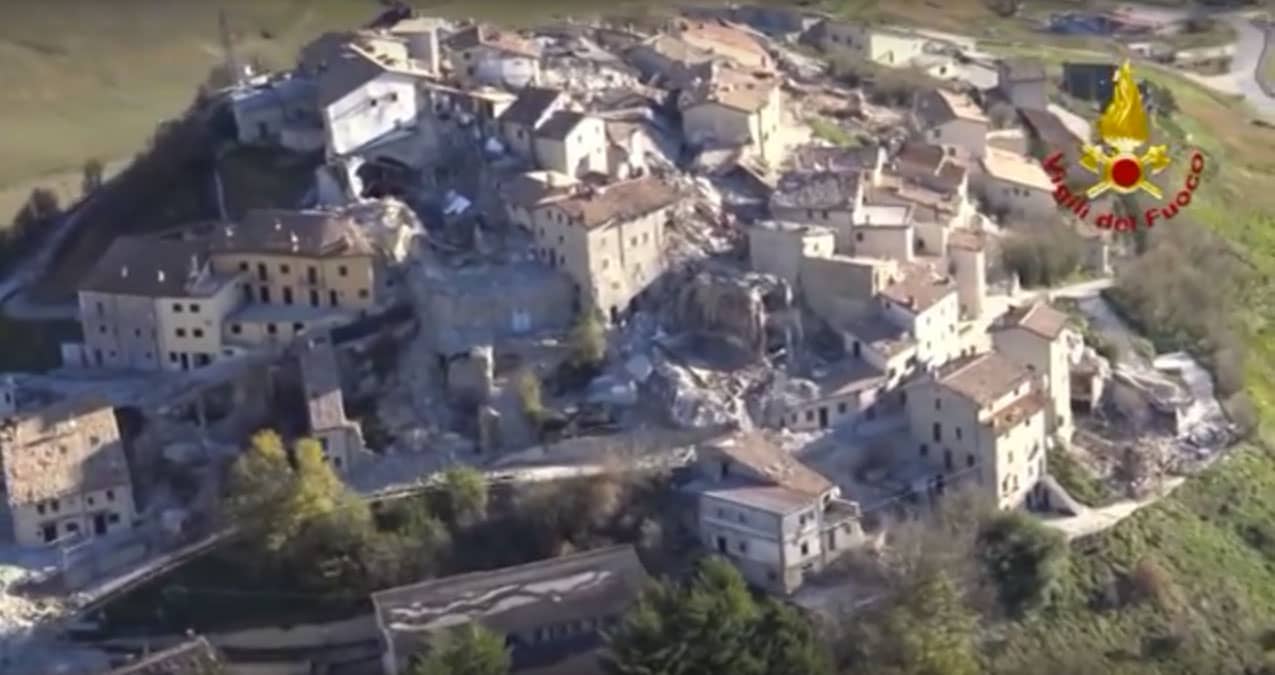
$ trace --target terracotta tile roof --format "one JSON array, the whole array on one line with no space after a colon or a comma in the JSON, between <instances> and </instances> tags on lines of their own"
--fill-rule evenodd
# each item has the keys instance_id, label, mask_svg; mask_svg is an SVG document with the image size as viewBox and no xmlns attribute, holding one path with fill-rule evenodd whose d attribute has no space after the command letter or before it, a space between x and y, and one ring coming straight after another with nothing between
<instances>
[{"instance_id":1,"label":"terracotta tile roof","mask_svg":"<svg viewBox=\"0 0 1275 675\"><path fill-rule=\"evenodd\" d=\"M709 103L714 103L745 112L752 113L766 106L770 99L770 95L780 85L774 77L766 73L752 72L723 67L716 70L713 76L684 92L682 96L681 107L685 109Z\"/></svg>"},{"instance_id":2,"label":"terracotta tile roof","mask_svg":"<svg viewBox=\"0 0 1275 675\"><path fill-rule=\"evenodd\" d=\"M995 351L991 351L954 362L939 370L939 384L953 392L969 399L981 406L985 405L1013 391L1020 385L1032 377L1031 371Z\"/></svg>"},{"instance_id":3,"label":"terracotta tile roof","mask_svg":"<svg viewBox=\"0 0 1275 675\"><path fill-rule=\"evenodd\" d=\"M949 295L956 292L956 287L949 278L940 276L927 266L921 265L910 265L900 278L887 286L880 292L883 297L915 313L922 313Z\"/></svg>"},{"instance_id":4,"label":"terracotta tile roof","mask_svg":"<svg viewBox=\"0 0 1275 675\"><path fill-rule=\"evenodd\" d=\"M229 277L213 275L204 278L208 283L190 283L192 266L203 269L208 259L207 247L201 243L155 237L126 236L115 239L79 286L79 291L85 291L143 297L207 297L230 281Z\"/></svg>"},{"instance_id":5,"label":"terracotta tile roof","mask_svg":"<svg viewBox=\"0 0 1275 675\"><path fill-rule=\"evenodd\" d=\"M109 404L93 399L67 399L41 410L8 420L0 435L0 445L6 490L10 504L26 504L70 494L127 486L131 483L128 468L113 409Z\"/></svg>"},{"instance_id":6,"label":"terracotta tile roof","mask_svg":"<svg viewBox=\"0 0 1275 675\"><path fill-rule=\"evenodd\" d=\"M1006 327L1020 327L1048 340L1055 340L1066 327L1069 320L1068 315L1043 302L1037 302L1030 305L1011 309L1004 317Z\"/></svg>"},{"instance_id":7,"label":"terracotta tile roof","mask_svg":"<svg viewBox=\"0 0 1275 675\"><path fill-rule=\"evenodd\" d=\"M371 255L372 247L364 235L348 217L336 211L308 210L259 209L247 212L238 224L232 223L206 229L203 233L212 253L260 253L293 255L309 257L342 257Z\"/></svg>"},{"instance_id":8,"label":"terracotta tile roof","mask_svg":"<svg viewBox=\"0 0 1275 675\"><path fill-rule=\"evenodd\" d=\"M692 45L718 53L743 52L754 58L761 59L768 59L769 55L762 43L746 29L723 21L703 21L681 20L678 33L682 40Z\"/></svg>"},{"instance_id":9,"label":"terracotta tile roof","mask_svg":"<svg viewBox=\"0 0 1275 675\"><path fill-rule=\"evenodd\" d=\"M995 434L999 435L1011 429L1016 425L1045 410L1048 399L1042 392L1034 389L1032 391L995 413L990 420L990 424Z\"/></svg>"},{"instance_id":10,"label":"terracotta tile roof","mask_svg":"<svg viewBox=\"0 0 1275 675\"><path fill-rule=\"evenodd\" d=\"M787 452L772 442L759 432L741 432L708 444L709 447L779 486L809 495L822 495L835 487L828 479L803 464Z\"/></svg>"},{"instance_id":11,"label":"terracotta tile roof","mask_svg":"<svg viewBox=\"0 0 1275 675\"><path fill-rule=\"evenodd\" d=\"M596 188L589 188L577 195L553 204L558 208L562 209L574 223L591 229L617 221L632 220L677 203L682 198L677 188L653 176L641 178Z\"/></svg>"}]
</instances>

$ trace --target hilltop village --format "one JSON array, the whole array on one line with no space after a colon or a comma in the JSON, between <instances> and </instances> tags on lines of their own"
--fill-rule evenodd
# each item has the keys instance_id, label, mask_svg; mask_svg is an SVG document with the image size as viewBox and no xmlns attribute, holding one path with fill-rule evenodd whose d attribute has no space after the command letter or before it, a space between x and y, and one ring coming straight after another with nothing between
<instances>
[{"instance_id":1,"label":"hilltop village","mask_svg":"<svg viewBox=\"0 0 1275 675\"><path fill-rule=\"evenodd\" d=\"M4 614L36 640L52 621L102 619L87 609L215 546L225 527L216 517L228 467L260 429L317 441L324 460L353 492L373 501L424 489L447 467L475 466L493 486L631 472L663 475L690 547L725 557L752 586L813 612L863 595L839 561L889 546L890 525L961 491L1001 510L1022 510L1075 537L1102 525L1053 475L1049 458L1068 455L1137 498L1164 476L1212 458L1233 436L1215 401L1163 373L1163 363L1116 363L1093 327L1110 314L1100 298L1127 243L1059 208L1044 158L1061 151L1073 167L1094 112L1110 96L1114 64L1068 64L1061 83L1034 59L997 59L960 36L840 21L787 9L740 8L677 14L655 24L565 22L526 31L391 11L362 28L317 37L285 71L260 73L228 61L229 80L203 103L231 146L314 159L304 200L150 233L118 235L100 253L75 286L82 340L62 345L61 372L4 379L3 491L12 545L30 552L31 578L9 584ZM590 666L598 632L631 605L646 575L646 552L635 542L377 590L369 595L376 624L365 669L309 671L398 673L431 630L474 620L511 637L515 654L553 651ZM210 636L175 635L102 665L110 673L195 672L206 661L251 661L259 655ZM1078 243L1078 269L1058 285L1027 287L1005 254L1010 242L1061 233ZM534 612L497 601L506 588L520 588Z\"/></svg>"}]
</instances>

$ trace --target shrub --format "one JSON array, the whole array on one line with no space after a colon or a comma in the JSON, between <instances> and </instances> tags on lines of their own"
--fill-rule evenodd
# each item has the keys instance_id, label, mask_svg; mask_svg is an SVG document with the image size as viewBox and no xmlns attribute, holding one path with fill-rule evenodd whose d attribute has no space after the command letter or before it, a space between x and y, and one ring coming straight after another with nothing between
<instances>
[{"instance_id":1,"label":"shrub","mask_svg":"<svg viewBox=\"0 0 1275 675\"><path fill-rule=\"evenodd\" d=\"M1078 270L1082 261L1081 241L1076 234L1068 230L1053 230L1048 232L1016 234L1004 242L1001 253L1002 262L1007 270L1016 274L1024 287L1047 286L1059 283Z\"/></svg>"},{"instance_id":2,"label":"shrub","mask_svg":"<svg viewBox=\"0 0 1275 675\"><path fill-rule=\"evenodd\" d=\"M987 574L994 584L1003 608L1011 614L1018 615L1042 605L1048 600L1062 575L1067 552L1066 544L1062 534L1045 526L1029 515L1019 512L1008 512L994 517L981 528L978 537L979 557Z\"/></svg>"},{"instance_id":3,"label":"shrub","mask_svg":"<svg viewBox=\"0 0 1275 675\"><path fill-rule=\"evenodd\" d=\"M1161 610L1168 611L1176 607L1178 590L1169 573L1156 561L1150 558L1142 558L1135 565L1130 575L1130 580L1137 600L1152 603Z\"/></svg>"},{"instance_id":4,"label":"shrub","mask_svg":"<svg viewBox=\"0 0 1275 675\"><path fill-rule=\"evenodd\" d=\"M545 417L545 410L542 399L541 382L533 370L525 369L519 373L516 383L518 396L522 411L533 424L539 424Z\"/></svg>"}]
</instances>

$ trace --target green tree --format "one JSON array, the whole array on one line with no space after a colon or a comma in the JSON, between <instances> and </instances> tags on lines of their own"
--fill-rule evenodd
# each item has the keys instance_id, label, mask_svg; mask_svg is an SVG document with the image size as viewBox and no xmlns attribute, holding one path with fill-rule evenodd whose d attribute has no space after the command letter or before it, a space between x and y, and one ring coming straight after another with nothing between
<instances>
[{"instance_id":1,"label":"green tree","mask_svg":"<svg viewBox=\"0 0 1275 675\"><path fill-rule=\"evenodd\" d=\"M1028 515L1020 512L1008 512L993 518L981 528L978 537L979 557L989 578L996 584L998 597L1006 610L1012 614L1019 614L1039 606L1047 601L1063 573L1067 552L1065 540L1061 534Z\"/></svg>"},{"instance_id":2,"label":"green tree","mask_svg":"<svg viewBox=\"0 0 1275 675\"><path fill-rule=\"evenodd\" d=\"M607 636L607 648L603 659L609 673L616 675L688 675L702 673L731 673L735 675L830 675L832 665L810 626L794 611L768 600L756 600L737 571L721 558L708 558L701 562L696 574L687 586L661 582L646 589L615 632Z\"/></svg>"},{"instance_id":3,"label":"green tree","mask_svg":"<svg viewBox=\"0 0 1275 675\"><path fill-rule=\"evenodd\" d=\"M453 528L471 524L486 516L488 497L487 480L481 472L469 466L454 466L443 472L440 488L432 494L431 504L432 510L442 521Z\"/></svg>"},{"instance_id":4,"label":"green tree","mask_svg":"<svg viewBox=\"0 0 1275 675\"><path fill-rule=\"evenodd\" d=\"M877 613L855 618L848 628L845 643L851 650L847 675L977 675L982 672L974 641L977 622L974 614L966 606L956 585L944 571L928 567L921 575L911 581Z\"/></svg>"},{"instance_id":5,"label":"green tree","mask_svg":"<svg viewBox=\"0 0 1275 675\"><path fill-rule=\"evenodd\" d=\"M276 432L263 429L252 436L249 446L233 463L228 482L228 493L223 507L227 515L239 527L255 529L265 527L270 521L270 514L278 512L287 498L294 478L282 440Z\"/></svg>"},{"instance_id":6,"label":"green tree","mask_svg":"<svg viewBox=\"0 0 1275 675\"><path fill-rule=\"evenodd\" d=\"M597 309L589 308L579 312L576 323L571 332L569 342L571 350L571 364L577 367L590 368L596 368L604 361L606 354L606 332L599 313Z\"/></svg>"},{"instance_id":7,"label":"green tree","mask_svg":"<svg viewBox=\"0 0 1275 675\"><path fill-rule=\"evenodd\" d=\"M430 641L408 670L409 675L506 675L511 669L510 653L500 636L474 623L469 624L442 634Z\"/></svg>"},{"instance_id":8,"label":"green tree","mask_svg":"<svg viewBox=\"0 0 1275 675\"><path fill-rule=\"evenodd\" d=\"M545 413L542 396L541 383L535 372L530 369L524 369L518 374L516 382L517 392L522 411L533 424L538 424L543 420Z\"/></svg>"}]
</instances>

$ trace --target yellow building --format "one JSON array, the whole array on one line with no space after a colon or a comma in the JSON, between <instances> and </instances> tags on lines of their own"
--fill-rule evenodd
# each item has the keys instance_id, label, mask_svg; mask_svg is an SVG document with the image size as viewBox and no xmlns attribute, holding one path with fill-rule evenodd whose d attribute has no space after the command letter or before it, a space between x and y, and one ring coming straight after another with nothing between
<instances>
[{"instance_id":1,"label":"yellow building","mask_svg":"<svg viewBox=\"0 0 1275 675\"><path fill-rule=\"evenodd\" d=\"M129 471L113 408L108 405L88 400L69 400L15 418L0 434L0 453L2 457L5 495L12 516L15 541L21 545L38 546L61 540L96 536L130 527L136 516Z\"/></svg>"},{"instance_id":2,"label":"yellow building","mask_svg":"<svg viewBox=\"0 0 1275 675\"><path fill-rule=\"evenodd\" d=\"M389 283L378 274L379 263L373 246L355 224L335 213L319 211L260 210L247 213L241 223L218 226L205 238L215 272L238 275L240 307L225 319L224 338L227 342L252 345L288 340L313 327L334 325L366 313L388 297Z\"/></svg>"}]
</instances>

